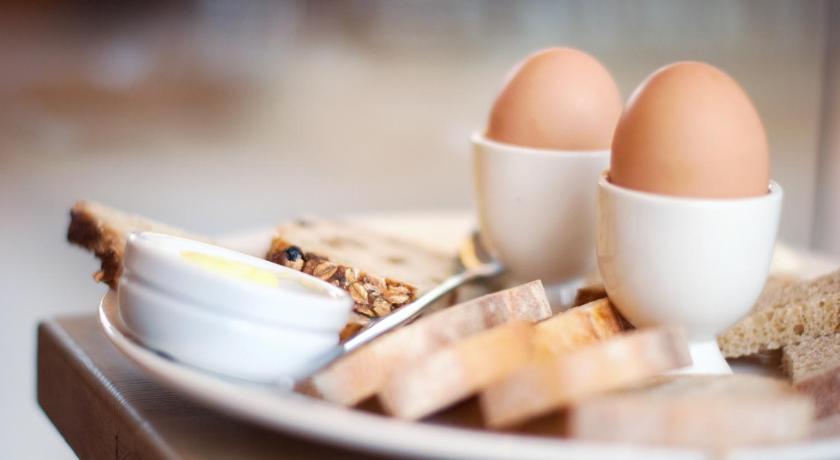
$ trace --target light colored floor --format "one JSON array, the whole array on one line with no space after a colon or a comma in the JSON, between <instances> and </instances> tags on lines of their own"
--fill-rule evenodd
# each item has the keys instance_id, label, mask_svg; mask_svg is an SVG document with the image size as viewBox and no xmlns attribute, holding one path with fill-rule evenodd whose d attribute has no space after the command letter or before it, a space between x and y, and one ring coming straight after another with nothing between
<instances>
[{"instance_id":1,"label":"light colored floor","mask_svg":"<svg viewBox=\"0 0 840 460\"><path fill-rule=\"evenodd\" d=\"M103 290L88 277L95 267L93 258L63 241L69 207L79 198L96 199L198 231L219 233L272 224L301 213L335 214L414 209L459 209L471 205L468 134L481 125L494 92L508 67L527 52L556 43L578 46L600 57L615 75L625 96L650 70L683 57L708 60L730 71L750 91L766 123L771 143L774 175L787 189L782 237L802 247L810 243L822 65L824 3L762 2L707 3L650 1L631 3L544 2L498 3L459 2L439 9L413 3L287 3L242 11L202 12L183 20L189 27L174 27L166 21L119 24L110 32L55 37L55 28L36 21L23 28L10 16L0 18L9 39L0 42L0 62L4 62L0 95L0 458L66 458L72 456L34 401L34 345L37 320L59 314L92 313Z\"/></svg>"}]
</instances>

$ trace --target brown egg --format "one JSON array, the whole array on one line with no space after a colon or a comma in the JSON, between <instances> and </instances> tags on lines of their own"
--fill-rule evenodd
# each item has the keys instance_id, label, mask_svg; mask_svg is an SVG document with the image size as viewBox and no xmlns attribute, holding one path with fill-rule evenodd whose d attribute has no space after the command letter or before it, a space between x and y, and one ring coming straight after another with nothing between
<instances>
[{"instance_id":1,"label":"brown egg","mask_svg":"<svg viewBox=\"0 0 840 460\"><path fill-rule=\"evenodd\" d=\"M486 137L500 142L522 146L558 150L601 150L609 148L614 130L622 109L622 100L618 89L610 74L596 59L581 51L569 48L551 48L532 54L514 68L492 109L486 132Z\"/></svg>"},{"instance_id":2,"label":"brown egg","mask_svg":"<svg viewBox=\"0 0 840 460\"><path fill-rule=\"evenodd\" d=\"M653 73L639 86L631 97L617 127L613 141L609 179L614 184L636 190L675 196L709 198L732 198L756 196L768 193L769 163L766 135L758 113L747 95L735 80L717 68L701 62L681 62L669 65Z\"/></svg>"}]
</instances>

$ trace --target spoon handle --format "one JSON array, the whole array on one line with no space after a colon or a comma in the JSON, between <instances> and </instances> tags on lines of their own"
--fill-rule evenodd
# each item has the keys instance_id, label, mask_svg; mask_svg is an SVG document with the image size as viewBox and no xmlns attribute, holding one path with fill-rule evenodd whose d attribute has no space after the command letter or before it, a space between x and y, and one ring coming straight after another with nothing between
<instances>
[{"instance_id":1,"label":"spoon handle","mask_svg":"<svg viewBox=\"0 0 840 460\"><path fill-rule=\"evenodd\" d=\"M341 345L344 354L354 350L387 332L413 319L429 306L439 299L462 285L475 280L495 275L501 271L501 267L496 261L482 266L466 270L449 277L440 284L427 292L411 303L378 320Z\"/></svg>"}]
</instances>

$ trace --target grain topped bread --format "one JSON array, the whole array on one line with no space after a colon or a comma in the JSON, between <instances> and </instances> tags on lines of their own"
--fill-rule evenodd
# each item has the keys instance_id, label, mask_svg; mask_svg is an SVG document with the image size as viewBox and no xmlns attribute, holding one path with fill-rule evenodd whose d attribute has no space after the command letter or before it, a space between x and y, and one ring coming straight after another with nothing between
<instances>
[{"instance_id":1,"label":"grain topped bread","mask_svg":"<svg viewBox=\"0 0 840 460\"><path fill-rule=\"evenodd\" d=\"M356 302L355 314L342 333L342 339L352 335L372 318L379 317L414 300L417 295L429 289L451 274L455 268L453 258L420 245L347 222L318 219L296 220L279 227L266 258L273 261L324 279L348 291ZM130 214L95 202L79 201L71 209L67 237L69 241L93 252L101 262L101 269L94 274L95 279L116 289L122 269L122 260L128 235L133 231L152 231L217 244L211 238L195 234L143 217Z\"/></svg>"},{"instance_id":2,"label":"grain topped bread","mask_svg":"<svg viewBox=\"0 0 840 460\"><path fill-rule=\"evenodd\" d=\"M801 281L788 277L771 277L765 289L749 315L737 323L718 337L718 343L725 357L736 357L749 355L762 351L779 349L786 345L794 344L806 339L833 334L840 329L840 269L821 277L806 281Z\"/></svg>"},{"instance_id":3,"label":"grain topped bread","mask_svg":"<svg viewBox=\"0 0 840 460\"><path fill-rule=\"evenodd\" d=\"M797 344L784 346L782 356L782 366L785 373L791 380L795 388L811 396L816 404L817 416L822 417L840 412L840 334L807 339Z\"/></svg>"},{"instance_id":4,"label":"grain topped bread","mask_svg":"<svg viewBox=\"0 0 840 460\"><path fill-rule=\"evenodd\" d=\"M566 422L570 436L590 441L652 444L713 449L795 441L808 436L814 407L809 399L797 393L783 380L751 375L705 376L688 376L661 377L640 386L576 402L570 408Z\"/></svg>"},{"instance_id":5,"label":"grain topped bread","mask_svg":"<svg viewBox=\"0 0 840 460\"><path fill-rule=\"evenodd\" d=\"M368 319L382 317L412 301L420 294L439 284L456 269L453 257L389 235L382 234L362 226L347 221L313 219L300 219L278 227L266 257L270 261L313 275L348 291L355 302L354 310L360 325Z\"/></svg>"},{"instance_id":6,"label":"grain topped bread","mask_svg":"<svg viewBox=\"0 0 840 460\"><path fill-rule=\"evenodd\" d=\"M67 232L68 241L93 252L101 262L101 268L93 274L96 281L105 283L115 290L122 271L122 260L128 236L132 231L150 231L207 242L211 242L210 238L193 234L147 218L130 214L92 201L78 201L70 211L70 222Z\"/></svg>"}]
</instances>

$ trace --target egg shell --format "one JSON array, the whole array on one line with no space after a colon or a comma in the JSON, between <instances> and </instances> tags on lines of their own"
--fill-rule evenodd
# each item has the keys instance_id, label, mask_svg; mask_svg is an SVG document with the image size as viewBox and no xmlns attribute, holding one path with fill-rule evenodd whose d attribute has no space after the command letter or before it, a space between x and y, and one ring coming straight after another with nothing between
<instances>
[{"instance_id":1,"label":"egg shell","mask_svg":"<svg viewBox=\"0 0 840 460\"><path fill-rule=\"evenodd\" d=\"M711 65L699 62L679 62L660 69L647 78L632 95L618 124L613 141L609 179L616 185L640 191L683 197L710 198L735 198L756 196L768 193L769 175L769 156L765 131L754 105L739 84L727 74Z\"/></svg>"},{"instance_id":2,"label":"egg shell","mask_svg":"<svg viewBox=\"0 0 840 460\"><path fill-rule=\"evenodd\" d=\"M570 48L552 48L539 51L527 57L512 70L491 111L486 132L486 137L499 142L534 148L575 151L602 150L609 148L614 130L622 110L622 99L616 84L607 69L593 57L581 51Z\"/></svg>"}]
</instances>

